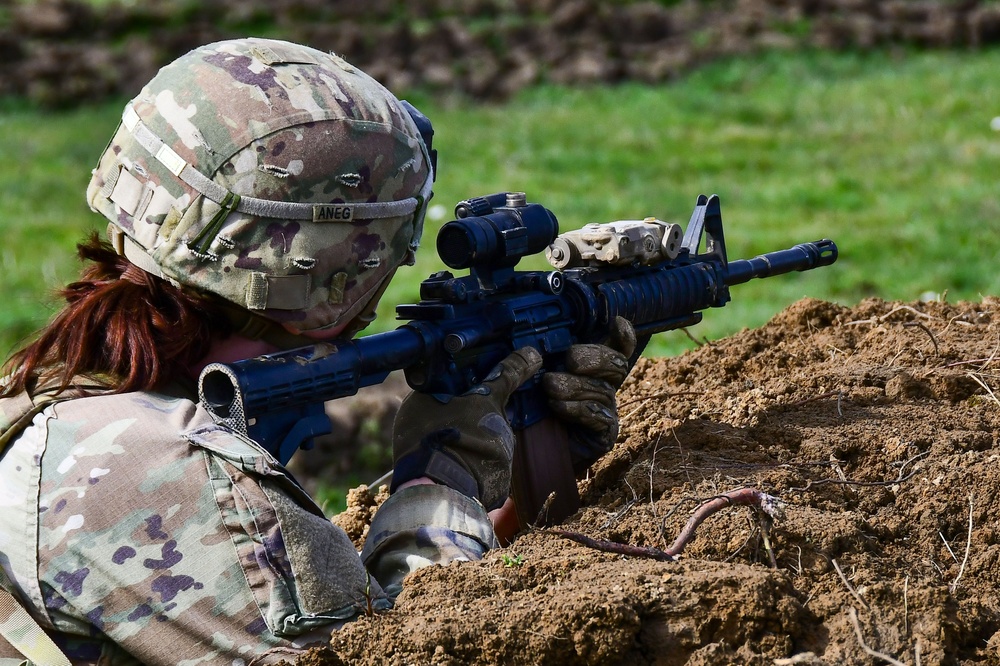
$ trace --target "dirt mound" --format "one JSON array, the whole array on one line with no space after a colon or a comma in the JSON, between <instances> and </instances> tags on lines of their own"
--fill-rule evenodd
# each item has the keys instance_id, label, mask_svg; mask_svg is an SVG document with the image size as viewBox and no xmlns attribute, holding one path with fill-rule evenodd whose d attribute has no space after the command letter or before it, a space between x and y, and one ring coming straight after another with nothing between
<instances>
[{"instance_id":1,"label":"dirt mound","mask_svg":"<svg viewBox=\"0 0 1000 666\"><path fill-rule=\"evenodd\" d=\"M623 428L618 444L580 485L584 508L561 527L590 536L638 546L666 548L700 501L748 485L780 498L785 512L769 526L753 508L729 507L706 519L678 562L665 562L604 552L542 531L528 532L480 562L429 568L410 577L394 611L357 621L334 635L329 649L309 654L299 664L539 664L871 664L879 652L909 664L1000 663L1000 532L1000 511L993 502L1000 490L1000 403L994 395L1000 351L1000 298L977 303L890 303L869 299L850 309L811 299L794 304L765 325L671 358L641 359L619 395ZM354 494L369 505L369 493Z\"/></svg>"}]
</instances>

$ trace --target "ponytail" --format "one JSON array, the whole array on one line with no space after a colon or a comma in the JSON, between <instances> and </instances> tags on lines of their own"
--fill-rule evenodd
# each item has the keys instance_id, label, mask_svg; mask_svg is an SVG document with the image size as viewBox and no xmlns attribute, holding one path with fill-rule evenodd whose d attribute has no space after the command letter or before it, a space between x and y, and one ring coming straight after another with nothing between
<instances>
[{"instance_id":1,"label":"ponytail","mask_svg":"<svg viewBox=\"0 0 1000 666\"><path fill-rule=\"evenodd\" d=\"M143 271L118 254L94 232L87 240L77 246L79 259L90 262L84 269L80 279L59 291L67 305L39 333L37 339L13 355L6 364L7 383L0 387L0 396L9 396L28 390L41 378L65 391L80 376L103 383L117 393L154 389L186 375L188 368L207 355L213 339L228 336L233 329L221 309L205 298L187 292Z\"/></svg>"}]
</instances>

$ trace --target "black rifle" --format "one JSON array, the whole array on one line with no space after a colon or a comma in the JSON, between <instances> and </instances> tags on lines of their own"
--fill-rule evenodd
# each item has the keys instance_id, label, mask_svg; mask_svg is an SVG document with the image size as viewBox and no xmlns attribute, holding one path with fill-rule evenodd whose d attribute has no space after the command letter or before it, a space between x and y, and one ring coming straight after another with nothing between
<instances>
[{"instance_id":1,"label":"black rifle","mask_svg":"<svg viewBox=\"0 0 1000 666\"><path fill-rule=\"evenodd\" d=\"M633 362L653 334L699 323L704 308L724 306L730 299L729 287L750 280L830 265L837 259L837 246L830 240L805 243L747 260L727 261L719 198L700 196L683 238L679 227L651 218L641 221L594 224L558 237L556 216L539 204L526 202L522 193L501 193L458 203L455 220L443 226L436 241L439 255L449 268L471 270L460 278L444 270L421 282L420 303L397 306L397 318L409 321L395 330L356 339L324 343L237 362L207 365L199 380L200 401L216 420L260 443L284 463L300 448L310 448L312 438L331 431L323 402L356 393L362 387L382 383L391 371L402 369L413 390L458 396L479 382L514 349L531 346L542 352L546 370L560 370L563 353L574 343L604 341L616 316L623 316L634 325L639 343ZM521 525L532 524L552 492L547 522L556 522L576 511L579 501L565 429L550 413L538 373L513 394L507 414L518 438L514 467L514 496ZM551 263L563 271L516 271L519 259L545 250Z\"/></svg>"}]
</instances>

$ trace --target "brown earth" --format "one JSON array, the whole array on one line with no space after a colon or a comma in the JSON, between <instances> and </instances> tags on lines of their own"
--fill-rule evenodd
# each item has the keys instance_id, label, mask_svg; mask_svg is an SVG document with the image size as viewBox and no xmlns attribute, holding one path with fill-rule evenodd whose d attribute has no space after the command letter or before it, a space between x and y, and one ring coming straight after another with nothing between
<instances>
[{"instance_id":1,"label":"brown earth","mask_svg":"<svg viewBox=\"0 0 1000 666\"><path fill-rule=\"evenodd\" d=\"M797 302L765 325L671 358L641 359L619 394L622 429L618 444L579 485L584 507L562 527L591 536L639 546L667 547L701 500L749 485L781 499L785 512L768 528L754 509L730 506L706 520L679 561L667 562L600 551L538 530L521 535L507 548L491 552L484 560L422 570L408 578L395 610L356 621L332 637L330 649L309 653L298 664L761 664L1000 664L1000 510L994 500L1000 490L1000 405L992 387L1000 387L1000 298L986 298L980 303L891 303L868 299L852 309L811 299ZM345 517L363 523L369 493L359 488Z\"/></svg>"}]
</instances>

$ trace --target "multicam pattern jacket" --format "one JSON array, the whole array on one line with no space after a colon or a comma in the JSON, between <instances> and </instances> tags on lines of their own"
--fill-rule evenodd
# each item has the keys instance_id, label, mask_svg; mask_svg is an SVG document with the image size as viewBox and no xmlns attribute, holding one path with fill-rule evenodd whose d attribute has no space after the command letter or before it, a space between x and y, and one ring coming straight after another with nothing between
<instances>
[{"instance_id":1,"label":"multicam pattern jacket","mask_svg":"<svg viewBox=\"0 0 1000 666\"><path fill-rule=\"evenodd\" d=\"M327 639L331 630L359 614L389 607L406 573L429 564L480 558L494 538L482 506L442 486L415 486L395 493L376 515L362 556L275 460L256 444L220 427L190 398L162 394L133 393L82 397L46 406L7 446L0 459L0 562L25 604L75 664L247 665L293 659L296 650ZM0 432L10 430L31 404L23 397L0 399ZM24 663L15 651L0 638L0 665Z\"/></svg>"}]
</instances>

